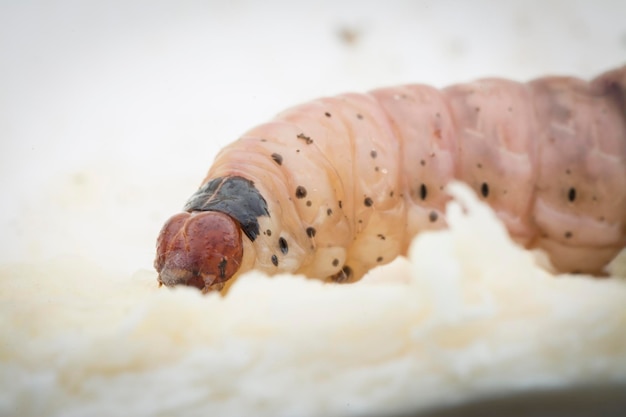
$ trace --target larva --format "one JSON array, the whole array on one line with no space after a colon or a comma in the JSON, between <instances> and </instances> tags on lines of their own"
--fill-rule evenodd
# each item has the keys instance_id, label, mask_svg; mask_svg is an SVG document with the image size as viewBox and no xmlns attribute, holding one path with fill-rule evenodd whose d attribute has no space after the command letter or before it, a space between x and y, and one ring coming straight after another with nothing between
<instances>
[{"instance_id":1,"label":"larva","mask_svg":"<svg viewBox=\"0 0 626 417\"><path fill-rule=\"evenodd\" d=\"M484 79L439 90L423 84L378 89L365 94L346 94L317 100L285 110L268 123L254 128L220 151L200 188L191 196L183 211L167 221L158 238L155 265L162 285L188 284L204 290L220 289L232 277L254 268L268 273L291 272L336 282L354 282L374 266L384 264L405 253L413 237L420 231L445 227L444 208L449 198L443 188L453 178L465 182L493 207L515 240L528 248L543 248L559 271L601 274L603 268L626 244L626 66L605 73L589 82L570 77L544 77L524 84L499 78Z\"/></svg>"}]
</instances>

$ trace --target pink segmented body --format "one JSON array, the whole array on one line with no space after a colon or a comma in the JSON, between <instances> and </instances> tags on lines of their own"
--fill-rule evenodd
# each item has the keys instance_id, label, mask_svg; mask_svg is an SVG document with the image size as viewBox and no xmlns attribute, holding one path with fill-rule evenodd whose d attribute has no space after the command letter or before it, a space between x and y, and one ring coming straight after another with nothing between
<instances>
[{"instance_id":1,"label":"pink segmented body","mask_svg":"<svg viewBox=\"0 0 626 417\"><path fill-rule=\"evenodd\" d=\"M444 209L449 197L443 187L454 178L468 184L494 209L516 241L529 248L539 247L546 250L558 271L598 273L626 244L626 67L621 67L587 82L572 77L547 77L524 83L498 79L485 79L440 90L424 85L412 85L375 90L367 94L348 94L315 100L280 113L273 121L254 128L219 153L201 188L186 206L191 223L196 212L215 210L231 216L244 230L242 259L225 256L223 262L236 261L239 273L255 268L270 273L288 272L341 282L355 281L370 269L405 254L412 239L421 231L445 227ZM229 177L246 179L238 185L253 188L248 201L264 201L254 215L237 213L225 203L234 192ZM156 266L162 283L182 282L168 278L166 257L175 255L171 241L184 238L160 235ZM202 266L180 263L176 266L204 276L205 289L218 288L230 277L217 279L215 271L204 271ZM178 260L185 255L177 249Z\"/></svg>"}]
</instances>

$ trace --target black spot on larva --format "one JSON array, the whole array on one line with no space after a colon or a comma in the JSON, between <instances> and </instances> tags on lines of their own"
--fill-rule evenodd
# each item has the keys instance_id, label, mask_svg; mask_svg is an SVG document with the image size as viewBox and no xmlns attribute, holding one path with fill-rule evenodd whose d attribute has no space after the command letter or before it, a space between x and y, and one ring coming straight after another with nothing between
<instances>
[{"instance_id":1,"label":"black spot on larva","mask_svg":"<svg viewBox=\"0 0 626 417\"><path fill-rule=\"evenodd\" d=\"M366 197L364 200L364 205L367 207L371 207L373 205L373 201L370 197Z\"/></svg>"},{"instance_id":2,"label":"black spot on larva","mask_svg":"<svg viewBox=\"0 0 626 417\"><path fill-rule=\"evenodd\" d=\"M571 170L570 169L566 169L565 173L567 174L565 175L570 175L571 174Z\"/></svg>"},{"instance_id":3,"label":"black spot on larva","mask_svg":"<svg viewBox=\"0 0 626 417\"><path fill-rule=\"evenodd\" d=\"M382 240L386 240L386 239L385 235L381 234L378 234L377 237Z\"/></svg>"},{"instance_id":4,"label":"black spot on larva","mask_svg":"<svg viewBox=\"0 0 626 417\"><path fill-rule=\"evenodd\" d=\"M350 267L346 265L347 266L343 266L342 270L335 274L330 277L331 280L335 282L340 283L348 281L351 277L353 273L351 268Z\"/></svg>"},{"instance_id":5,"label":"black spot on larva","mask_svg":"<svg viewBox=\"0 0 626 417\"><path fill-rule=\"evenodd\" d=\"M332 210L333 209L329 208L327 210L327 216L331 216L332 214Z\"/></svg>"},{"instance_id":6,"label":"black spot on larva","mask_svg":"<svg viewBox=\"0 0 626 417\"><path fill-rule=\"evenodd\" d=\"M260 138L260 142L267 142L267 139L262 138L261 140Z\"/></svg>"},{"instance_id":7,"label":"black spot on larva","mask_svg":"<svg viewBox=\"0 0 626 417\"><path fill-rule=\"evenodd\" d=\"M371 150L370 155L372 158L376 158L377 156L377 151L375 150Z\"/></svg>"},{"instance_id":8,"label":"black spot on larva","mask_svg":"<svg viewBox=\"0 0 626 417\"><path fill-rule=\"evenodd\" d=\"M380 168L377 166L376 165L374 169L377 173L378 172Z\"/></svg>"},{"instance_id":9,"label":"black spot on larva","mask_svg":"<svg viewBox=\"0 0 626 417\"><path fill-rule=\"evenodd\" d=\"M339 199L338 204L339 208L342 209L342 201L340 200Z\"/></svg>"},{"instance_id":10,"label":"black spot on larva","mask_svg":"<svg viewBox=\"0 0 626 417\"><path fill-rule=\"evenodd\" d=\"M277 153L273 153L271 156L274 161L279 165L282 165L283 159L283 157L279 154Z\"/></svg>"},{"instance_id":11,"label":"black spot on larva","mask_svg":"<svg viewBox=\"0 0 626 417\"><path fill-rule=\"evenodd\" d=\"M487 198L489 194L489 187L487 183L485 182L481 184L481 195L485 198Z\"/></svg>"},{"instance_id":12,"label":"black spot on larva","mask_svg":"<svg viewBox=\"0 0 626 417\"><path fill-rule=\"evenodd\" d=\"M218 264L219 276L221 279L225 279L225 274L227 263L227 259L224 257L223 257Z\"/></svg>"},{"instance_id":13,"label":"black spot on larva","mask_svg":"<svg viewBox=\"0 0 626 417\"><path fill-rule=\"evenodd\" d=\"M327 112L323 113L325 114L325 116L330 118L331 117L331 113Z\"/></svg>"},{"instance_id":14,"label":"black spot on larva","mask_svg":"<svg viewBox=\"0 0 626 417\"><path fill-rule=\"evenodd\" d=\"M478 163L477 166L477 168L481 169L482 168L482 164L480 163Z\"/></svg>"},{"instance_id":15,"label":"black spot on larva","mask_svg":"<svg viewBox=\"0 0 626 417\"><path fill-rule=\"evenodd\" d=\"M569 189L568 194L568 199L570 202L574 202L575 200L577 195L576 191L577 190L573 187Z\"/></svg>"},{"instance_id":16,"label":"black spot on larva","mask_svg":"<svg viewBox=\"0 0 626 417\"><path fill-rule=\"evenodd\" d=\"M298 186L296 189L295 194L296 198L301 199L307 196L307 192L306 188L302 186Z\"/></svg>"},{"instance_id":17,"label":"black spot on larva","mask_svg":"<svg viewBox=\"0 0 626 417\"><path fill-rule=\"evenodd\" d=\"M306 206L309 207L312 205L312 202L309 200L306 201Z\"/></svg>"},{"instance_id":18,"label":"black spot on larva","mask_svg":"<svg viewBox=\"0 0 626 417\"><path fill-rule=\"evenodd\" d=\"M245 178L237 176L228 176L215 178L202 185L189 199L185 205L184 210L188 212L197 211L212 211L221 212L228 215L239 222L242 230L250 240L254 241L260 232L258 218L262 216L269 216L266 201L256 188L253 182Z\"/></svg>"},{"instance_id":19,"label":"black spot on larva","mask_svg":"<svg viewBox=\"0 0 626 417\"><path fill-rule=\"evenodd\" d=\"M334 267L338 266L339 262L339 260L335 258L334 260L333 258L332 264Z\"/></svg>"},{"instance_id":20,"label":"black spot on larva","mask_svg":"<svg viewBox=\"0 0 626 417\"><path fill-rule=\"evenodd\" d=\"M422 183L420 186L420 196L421 200L425 200L427 196L427 189L426 185Z\"/></svg>"},{"instance_id":21,"label":"black spot on larva","mask_svg":"<svg viewBox=\"0 0 626 417\"><path fill-rule=\"evenodd\" d=\"M425 166L426 163L425 160L421 159L423 160L420 160L420 164L421 166Z\"/></svg>"},{"instance_id":22,"label":"black spot on larva","mask_svg":"<svg viewBox=\"0 0 626 417\"><path fill-rule=\"evenodd\" d=\"M278 259L276 255L272 255L271 257L271 261L274 266L278 266Z\"/></svg>"},{"instance_id":23,"label":"black spot on larva","mask_svg":"<svg viewBox=\"0 0 626 417\"><path fill-rule=\"evenodd\" d=\"M309 238L313 238L316 234L316 229L312 227L307 227L306 232L306 233Z\"/></svg>"},{"instance_id":24,"label":"black spot on larva","mask_svg":"<svg viewBox=\"0 0 626 417\"><path fill-rule=\"evenodd\" d=\"M573 235L571 231L566 231L564 235L566 239L570 239Z\"/></svg>"},{"instance_id":25,"label":"black spot on larva","mask_svg":"<svg viewBox=\"0 0 626 417\"><path fill-rule=\"evenodd\" d=\"M286 239L285 239L282 237L280 237L278 241L281 252L286 255L288 252L288 245Z\"/></svg>"},{"instance_id":26,"label":"black spot on larva","mask_svg":"<svg viewBox=\"0 0 626 417\"><path fill-rule=\"evenodd\" d=\"M379 256L378 258L377 256L376 262L380 263L381 262L383 261L383 257Z\"/></svg>"},{"instance_id":27,"label":"black spot on larva","mask_svg":"<svg viewBox=\"0 0 626 417\"><path fill-rule=\"evenodd\" d=\"M313 141L311 138L302 133L299 133L297 136L297 138L302 140L308 145L309 145L314 142Z\"/></svg>"},{"instance_id":28,"label":"black spot on larva","mask_svg":"<svg viewBox=\"0 0 626 417\"><path fill-rule=\"evenodd\" d=\"M437 221L438 217L438 216L437 212L433 211L432 210L429 214L429 218L430 222L434 222Z\"/></svg>"},{"instance_id":29,"label":"black spot on larva","mask_svg":"<svg viewBox=\"0 0 626 417\"><path fill-rule=\"evenodd\" d=\"M358 118L356 119L362 120L363 118L363 116L362 115L357 113L356 117Z\"/></svg>"},{"instance_id":30,"label":"black spot on larva","mask_svg":"<svg viewBox=\"0 0 626 417\"><path fill-rule=\"evenodd\" d=\"M394 195L394 191L390 191L389 196L389 197L393 197Z\"/></svg>"}]
</instances>

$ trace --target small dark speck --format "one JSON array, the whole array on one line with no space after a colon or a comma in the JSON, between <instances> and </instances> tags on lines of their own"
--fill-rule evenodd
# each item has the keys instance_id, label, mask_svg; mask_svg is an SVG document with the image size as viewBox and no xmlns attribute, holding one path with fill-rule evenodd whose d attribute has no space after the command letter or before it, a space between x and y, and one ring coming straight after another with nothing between
<instances>
[{"instance_id":1,"label":"small dark speck","mask_svg":"<svg viewBox=\"0 0 626 417\"><path fill-rule=\"evenodd\" d=\"M288 245L286 239L285 239L282 237L280 237L278 241L280 250L283 254L287 254L288 252Z\"/></svg>"},{"instance_id":2,"label":"small dark speck","mask_svg":"<svg viewBox=\"0 0 626 417\"><path fill-rule=\"evenodd\" d=\"M373 205L373 201L370 197L366 197L364 200L364 205L367 207L371 207Z\"/></svg>"},{"instance_id":3,"label":"small dark speck","mask_svg":"<svg viewBox=\"0 0 626 417\"><path fill-rule=\"evenodd\" d=\"M307 145L309 145L314 142L313 141L310 137L307 136L303 133L299 133L297 136L298 139L304 140Z\"/></svg>"},{"instance_id":4,"label":"small dark speck","mask_svg":"<svg viewBox=\"0 0 626 417\"><path fill-rule=\"evenodd\" d=\"M354 46L357 42L361 35L359 31L353 28L345 27L341 27L337 32L339 39L346 45L350 46Z\"/></svg>"},{"instance_id":5,"label":"small dark speck","mask_svg":"<svg viewBox=\"0 0 626 417\"><path fill-rule=\"evenodd\" d=\"M224 257L222 257L218 265L218 267L220 278L224 279L225 277L225 273L227 265L227 259Z\"/></svg>"},{"instance_id":6,"label":"small dark speck","mask_svg":"<svg viewBox=\"0 0 626 417\"><path fill-rule=\"evenodd\" d=\"M331 277L332 280L339 283L347 281L350 279L353 273L351 268L349 266L345 265L344 265L341 271Z\"/></svg>"},{"instance_id":7,"label":"small dark speck","mask_svg":"<svg viewBox=\"0 0 626 417\"><path fill-rule=\"evenodd\" d=\"M332 214L332 210L333 209L329 208L327 210L327 216L331 216Z\"/></svg>"},{"instance_id":8,"label":"small dark speck","mask_svg":"<svg viewBox=\"0 0 626 417\"><path fill-rule=\"evenodd\" d=\"M374 170L377 172L379 172L380 168L377 166L375 166Z\"/></svg>"},{"instance_id":9,"label":"small dark speck","mask_svg":"<svg viewBox=\"0 0 626 417\"><path fill-rule=\"evenodd\" d=\"M313 206L312 205L312 202L309 200L306 201L306 206L309 207Z\"/></svg>"},{"instance_id":10,"label":"small dark speck","mask_svg":"<svg viewBox=\"0 0 626 417\"><path fill-rule=\"evenodd\" d=\"M390 190L389 197L393 197L394 195L394 191L392 190L391 192Z\"/></svg>"},{"instance_id":11,"label":"small dark speck","mask_svg":"<svg viewBox=\"0 0 626 417\"><path fill-rule=\"evenodd\" d=\"M377 152L376 150L372 150L370 153L370 155L372 158L376 158L377 156Z\"/></svg>"},{"instance_id":12,"label":"small dark speck","mask_svg":"<svg viewBox=\"0 0 626 417\"><path fill-rule=\"evenodd\" d=\"M301 199L307 196L307 192L306 188L302 186L298 186L296 189L295 194L296 198Z\"/></svg>"},{"instance_id":13,"label":"small dark speck","mask_svg":"<svg viewBox=\"0 0 626 417\"><path fill-rule=\"evenodd\" d=\"M333 258L332 264L334 267L338 266L339 262L339 260L335 258L334 260Z\"/></svg>"},{"instance_id":14,"label":"small dark speck","mask_svg":"<svg viewBox=\"0 0 626 417\"><path fill-rule=\"evenodd\" d=\"M339 199L338 204L339 208L342 209L342 201L340 200Z\"/></svg>"},{"instance_id":15,"label":"small dark speck","mask_svg":"<svg viewBox=\"0 0 626 417\"><path fill-rule=\"evenodd\" d=\"M568 194L568 199L570 202L574 202L575 201L577 196L576 189L573 187L569 189Z\"/></svg>"},{"instance_id":16,"label":"small dark speck","mask_svg":"<svg viewBox=\"0 0 626 417\"><path fill-rule=\"evenodd\" d=\"M381 262L383 261L383 257L379 256L378 258L377 256L376 262L380 263Z\"/></svg>"},{"instance_id":17,"label":"small dark speck","mask_svg":"<svg viewBox=\"0 0 626 417\"><path fill-rule=\"evenodd\" d=\"M485 198L487 198L489 194L489 187L487 183L485 182L481 184L481 195Z\"/></svg>"},{"instance_id":18,"label":"small dark speck","mask_svg":"<svg viewBox=\"0 0 626 417\"><path fill-rule=\"evenodd\" d=\"M571 170L570 169L566 169L565 173L568 175L572 174L571 173Z\"/></svg>"},{"instance_id":19,"label":"small dark speck","mask_svg":"<svg viewBox=\"0 0 626 417\"><path fill-rule=\"evenodd\" d=\"M422 183L420 186L420 196L421 200L425 200L427 196L427 189L426 185Z\"/></svg>"},{"instance_id":20,"label":"small dark speck","mask_svg":"<svg viewBox=\"0 0 626 417\"><path fill-rule=\"evenodd\" d=\"M313 238L316 234L316 229L312 227L308 227L306 230L307 235L309 238Z\"/></svg>"},{"instance_id":21,"label":"small dark speck","mask_svg":"<svg viewBox=\"0 0 626 417\"><path fill-rule=\"evenodd\" d=\"M261 140L260 138L260 142L267 142L267 139L262 138Z\"/></svg>"},{"instance_id":22,"label":"small dark speck","mask_svg":"<svg viewBox=\"0 0 626 417\"><path fill-rule=\"evenodd\" d=\"M570 239L572 236L572 232L570 231L566 231L564 235L566 239Z\"/></svg>"},{"instance_id":23,"label":"small dark speck","mask_svg":"<svg viewBox=\"0 0 626 417\"><path fill-rule=\"evenodd\" d=\"M279 165L282 165L283 159L281 155L277 153L273 153L271 156L274 161Z\"/></svg>"},{"instance_id":24,"label":"small dark speck","mask_svg":"<svg viewBox=\"0 0 626 417\"><path fill-rule=\"evenodd\" d=\"M277 267L278 265L278 259L276 255L272 255L271 260L272 264Z\"/></svg>"},{"instance_id":25,"label":"small dark speck","mask_svg":"<svg viewBox=\"0 0 626 417\"><path fill-rule=\"evenodd\" d=\"M356 117L358 118L356 119L362 120L363 118L363 116L361 114L357 113Z\"/></svg>"},{"instance_id":26,"label":"small dark speck","mask_svg":"<svg viewBox=\"0 0 626 417\"><path fill-rule=\"evenodd\" d=\"M482 164L480 163L478 163L477 166L477 168L481 169L482 168Z\"/></svg>"},{"instance_id":27,"label":"small dark speck","mask_svg":"<svg viewBox=\"0 0 626 417\"><path fill-rule=\"evenodd\" d=\"M422 159L421 161L420 159L420 164L421 166L425 166L426 163L424 159Z\"/></svg>"},{"instance_id":28,"label":"small dark speck","mask_svg":"<svg viewBox=\"0 0 626 417\"><path fill-rule=\"evenodd\" d=\"M430 222L434 222L437 221L438 217L438 216L437 212L433 211L432 210L429 214L429 218Z\"/></svg>"},{"instance_id":29,"label":"small dark speck","mask_svg":"<svg viewBox=\"0 0 626 417\"><path fill-rule=\"evenodd\" d=\"M269 229L266 230L266 235L269 236L273 235L272 234L272 231Z\"/></svg>"},{"instance_id":30,"label":"small dark speck","mask_svg":"<svg viewBox=\"0 0 626 417\"><path fill-rule=\"evenodd\" d=\"M382 234L378 234L377 237L382 240L386 240L386 237Z\"/></svg>"},{"instance_id":31,"label":"small dark speck","mask_svg":"<svg viewBox=\"0 0 626 417\"><path fill-rule=\"evenodd\" d=\"M327 112L325 112L325 116L330 118L331 117L331 113Z\"/></svg>"},{"instance_id":32,"label":"small dark speck","mask_svg":"<svg viewBox=\"0 0 626 417\"><path fill-rule=\"evenodd\" d=\"M479 112L480 111L480 107L475 107L475 112Z\"/></svg>"}]
</instances>

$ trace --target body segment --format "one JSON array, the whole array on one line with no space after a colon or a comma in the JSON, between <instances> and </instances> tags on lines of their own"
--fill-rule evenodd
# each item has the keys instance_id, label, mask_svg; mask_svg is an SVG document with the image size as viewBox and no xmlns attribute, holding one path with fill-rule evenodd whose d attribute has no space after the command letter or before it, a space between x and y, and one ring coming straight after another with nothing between
<instances>
[{"instance_id":1,"label":"body segment","mask_svg":"<svg viewBox=\"0 0 626 417\"><path fill-rule=\"evenodd\" d=\"M626 66L603 75L589 83L570 77L543 78L525 84L501 79L487 79L438 90L421 84L375 90L367 94L348 94L316 100L287 110L268 123L253 128L219 153L199 191L190 199L186 211L218 211L233 217L242 228L243 257L238 273L254 268L270 273L290 272L338 282L356 281L372 267L386 263L406 252L413 237L421 231L445 227L444 208L449 198L443 188L452 179L464 181L492 206L519 244L545 249L559 271L601 273L603 266L626 245L626 109L625 104ZM248 191L217 195L214 184L233 184L245 182ZM258 231L253 236L249 233L251 219ZM224 202L235 198L236 193L239 199L236 206ZM263 213L259 206L259 195L265 204Z\"/></svg>"}]
</instances>

